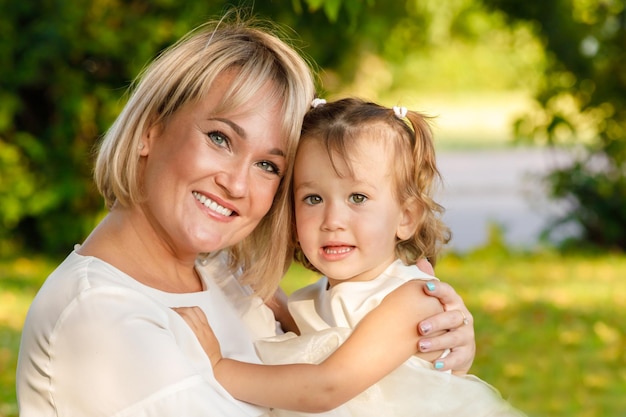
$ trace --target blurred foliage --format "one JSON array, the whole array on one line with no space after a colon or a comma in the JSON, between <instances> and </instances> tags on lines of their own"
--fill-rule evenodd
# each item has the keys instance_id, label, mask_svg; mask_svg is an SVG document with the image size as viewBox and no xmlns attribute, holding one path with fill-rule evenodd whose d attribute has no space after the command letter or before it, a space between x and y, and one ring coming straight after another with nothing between
<instances>
[{"instance_id":1,"label":"blurred foliage","mask_svg":"<svg viewBox=\"0 0 626 417\"><path fill-rule=\"evenodd\" d=\"M0 26L4 39L0 46L0 103L0 208L0 246L3 251L25 247L35 251L66 252L69 245L81 241L93 226L104 205L91 182L92 152L94 145L124 104L124 91L148 60L189 30L208 19L219 18L232 4L224 1L108 0L46 0L19 2L0 0ZM364 15L360 1L304 2L297 0L277 0L270 2L241 1L240 6L243 10L253 5L251 14L270 18L282 25L298 29L298 33L286 33L321 66L330 68L349 61L357 41L368 41L355 28L357 15ZM381 39L381 33L403 10L403 5L395 4L379 14L386 17L376 26L367 26L368 40ZM340 7L345 9L350 13L340 13ZM384 6L377 5L379 13Z\"/></svg>"},{"instance_id":2,"label":"blurred foliage","mask_svg":"<svg viewBox=\"0 0 626 417\"><path fill-rule=\"evenodd\" d=\"M0 239L9 235L19 244L35 250L66 250L69 244L79 242L93 225L93 218L103 205L91 182L91 150L99 135L104 132L119 109L122 92L149 57L185 32L188 25L179 22L192 21L191 16L203 15L201 3L180 3L176 14L169 14L175 3L165 0L151 2L131 1L61 1L13 2L2 0L0 4L3 12L0 18L4 41L0 45L1 76L0 95L3 105L0 110L0 198L3 203L0 210ZM186 15L190 18L175 18Z\"/></svg>"},{"instance_id":3,"label":"blurred foliage","mask_svg":"<svg viewBox=\"0 0 626 417\"><path fill-rule=\"evenodd\" d=\"M329 67L324 65L324 86L333 92L346 91L374 99L406 101L415 97L431 97L441 92L453 93L507 90L527 90L538 85L543 75L543 51L540 44L534 37L528 24L508 22L502 12L488 10L480 0L454 0L443 2L436 0L410 0L402 2L388 2L369 0L366 5L353 11L347 7L341 10L346 16L347 21L337 25L349 24L349 35L344 40L354 45L348 54ZM339 69L339 77L334 77L333 70Z\"/></svg>"},{"instance_id":4,"label":"blurred foliage","mask_svg":"<svg viewBox=\"0 0 626 417\"><path fill-rule=\"evenodd\" d=\"M94 220L103 207L102 200L91 183L92 149L99 136L106 130L123 104L123 92L148 60L189 30L209 18L218 17L225 7L223 2L157 0L153 1L89 0L46 0L19 2L0 0L0 25L4 39L0 46L0 100L3 104L0 109L0 239L4 239L3 249L8 249L6 241L9 237L13 246L54 252L67 250L68 246L81 240L94 225Z\"/></svg>"},{"instance_id":5,"label":"blurred foliage","mask_svg":"<svg viewBox=\"0 0 626 417\"><path fill-rule=\"evenodd\" d=\"M626 249L626 193L626 177L615 169L590 170L586 160L575 161L568 167L551 172L547 178L552 187L552 196L570 201L572 209L561 219L557 220L556 226L567 225L571 222L583 226L583 233L581 237L574 237L561 242L564 249L571 247L578 248L582 245L586 245L591 249L607 248L622 251ZM556 227L552 227L545 235L549 236Z\"/></svg>"},{"instance_id":6,"label":"blurred foliage","mask_svg":"<svg viewBox=\"0 0 626 417\"><path fill-rule=\"evenodd\" d=\"M586 239L623 248L623 234L615 238L615 229L623 231L625 184L611 179L624 177L626 101L624 67L624 2L604 0L560 0L551 2L488 0L412 0L388 2L372 0L274 0L266 2L241 0L237 3L213 0L176 2L171 0L40 0L33 2L0 1L0 25L4 42L0 43L0 202L0 251L23 248L60 254L85 237L102 213L103 203L91 182L92 154L97 139L104 133L124 103L126 88L150 59L189 30L208 19L219 17L235 3L259 17L271 19L287 28L286 35L321 68L320 94L349 93L380 100L415 102L415 96L428 98L435 91L537 90L537 109L517 124L518 134L553 144L582 139L586 149L578 164L550 177L554 196L570 198L574 203L570 218L583 224ZM617 203L619 214L609 228L603 218ZM595 198L583 199L590 184L597 184ZM591 180L571 181L571 171L576 169L578 177Z\"/></svg>"},{"instance_id":7,"label":"blurred foliage","mask_svg":"<svg viewBox=\"0 0 626 417\"><path fill-rule=\"evenodd\" d=\"M581 226L582 233L578 241L606 248L626 249L626 3L622 0L564 0L540 2L485 0L491 6L506 13L511 20L531 22L537 35L542 42L550 58L545 79L536 93L537 109L516 122L518 137L554 145L575 143L578 147L572 163L549 174L547 180L553 197L571 202L569 211L555 226L573 222Z\"/></svg>"},{"instance_id":8,"label":"blurred foliage","mask_svg":"<svg viewBox=\"0 0 626 417\"><path fill-rule=\"evenodd\" d=\"M91 181L92 151L100 135L104 133L124 103L126 88L150 59L189 30L208 19L220 17L233 4L225 1L119 0L39 0L35 2L15 2L0 0L3 41L0 45L0 102L0 216L0 249L5 252L22 248L53 253L66 252L69 245L81 241L94 225L104 206ZM460 39L476 44L493 34L484 34L490 18L475 0L457 0L443 4L435 0L398 2L347 0L274 0L270 2L240 1L240 8L251 7L252 14L273 20L288 28L287 35L323 69L324 88L335 89L350 82L376 86L380 90L389 90L388 85L369 82L357 68L375 68L368 59L381 54L385 60L397 63L410 56L424 64L429 61L428 51L434 52L442 45ZM409 83L415 81L416 75L405 69L389 76Z\"/></svg>"}]
</instances>

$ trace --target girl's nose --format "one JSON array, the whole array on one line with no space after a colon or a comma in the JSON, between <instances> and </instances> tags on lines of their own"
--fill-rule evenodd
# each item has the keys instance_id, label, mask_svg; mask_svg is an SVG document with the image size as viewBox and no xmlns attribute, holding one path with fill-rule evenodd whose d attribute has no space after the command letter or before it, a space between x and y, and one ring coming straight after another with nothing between
<instances>
[{"instance_id":1,"label":"girl's nose","mask_svg":"<svg viewBox=\"0 0 626 417\"><path fill-rule=\"evenodd\" d=\"M344 229L345 225L345 216L346 214L343 205L335 203L327 203L322 224L322 229L328 231Z\"/></svg>"}]
</instances>

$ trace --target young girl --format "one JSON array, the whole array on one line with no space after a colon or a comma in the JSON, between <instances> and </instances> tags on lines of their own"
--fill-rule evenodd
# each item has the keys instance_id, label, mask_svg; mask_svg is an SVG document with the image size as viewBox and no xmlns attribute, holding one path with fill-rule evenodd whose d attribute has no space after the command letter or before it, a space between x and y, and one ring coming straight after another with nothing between
<instances>
[{"instance_id":1,"label":"young girl","mask_svg":"<svg viewBox=\"0 0 626 417\"><path fill-rule=\"evenodd\" d=\"M305 117L294 169L292 201L295 211L297 244L296 259L324 276L317 283L295 292L288 302L301 335L289 334L257 342L257 350L264 363L285 365L273 366L254 365L223 358L208 328L193 323L213 364L217 380L236 398L274 408L273 415L288 416L302 415L289 410L319 412L338 407L325 415L340 416L507 416L520 415L487 384L472 376L459 377L434 370L430 361L447 352L415 354L415 347L419 341L414 329L420 319L441 311L440 304L423 294L420 281L436 279L420 271L414 264L423 256L434 261L441 246L449 240L449 231L439 218L443 210L432 198L433 189L439 177L430 127L423 115L401 108L391 109L356 99L346 99L327 104L316 100L316 105ZM366 391L345 405L337 406L368 387Z\"/></svg>"}]
</instances>

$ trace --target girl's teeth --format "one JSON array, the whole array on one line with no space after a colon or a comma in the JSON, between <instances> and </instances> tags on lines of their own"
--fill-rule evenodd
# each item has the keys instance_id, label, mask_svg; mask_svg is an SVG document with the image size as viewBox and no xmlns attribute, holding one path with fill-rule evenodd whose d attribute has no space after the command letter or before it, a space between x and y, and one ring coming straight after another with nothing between
<instances>
[{"instance_id":1,"label":"girl's teeth","mask_svg":"<svg viewBox=\"0 0 626 417\"><path fill-rule=\"evenodd\" d=\"M345 248L335 249L329 248L325 248L325 252L329 254L339 254L346 253L352 250L348 247Z\"/></svg>"}]
</instances>

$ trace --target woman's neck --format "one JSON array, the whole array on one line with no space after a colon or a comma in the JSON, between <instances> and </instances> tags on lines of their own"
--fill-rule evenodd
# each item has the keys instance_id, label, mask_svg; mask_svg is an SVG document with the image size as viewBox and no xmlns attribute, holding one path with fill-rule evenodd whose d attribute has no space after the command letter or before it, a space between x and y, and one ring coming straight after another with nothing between
<instances>
[{"instance_id":1,"label":"woman's neck","mask_svg":"<svg viewBox=\"0 0 626 417\"><path fill-rule=\"evenodd\" d=\"M122 208L114 208L92 232L78 250L78 254L96 257L114 266L143 284L162 291L174 293L189 293L203 290L202 282L195 269L194 265L196 254L187 254L184 258L179 255L154 232L141 212L137 210Z\"/></svg>"}]
</instances>

